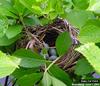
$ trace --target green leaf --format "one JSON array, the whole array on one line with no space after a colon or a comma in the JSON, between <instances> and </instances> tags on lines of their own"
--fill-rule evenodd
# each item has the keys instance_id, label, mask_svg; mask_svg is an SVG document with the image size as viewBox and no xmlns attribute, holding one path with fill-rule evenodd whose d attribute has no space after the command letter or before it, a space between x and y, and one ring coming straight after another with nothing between
<instances>
[{"instance_id":1,"label":"green leaf","mask_svg":"<svg viewBox=\"0 0 100 86\"><path fill-rule=\"evenodd\" d=\"M88 43L84 45L83 45L76 49L76 50L84 55L88 61L96 71L100 74L100 48L99 48L93 43Z\"/></svg>"},{"instance_id":2,"label":"green leaf","mask_svg":"<svg viewBox=\"0 0 100 86\"><path fill-rule=\"evenodd\" d=\"M49 18L42 18L44 19L40 19L41 24L44 25L48 24L52 22Z\"/></svg>"},{"instance_id":3,"label":"green leaf","mask_svg":"<svg viewBox=\"0 0 100 86\"><path fill-rule=\"evenodd\" d=\"M34 16L28 18L24 18L24 20L23 20L25 24L25 25L29 26L34 25L41 25L40 21L39 20L39 19Z\"/></svg>"},{"instance_id":4,"label":"green leaf","mask_svg":"<svg viewBox=\"0 0 100 86\"><path fill-rule=\"evenodd\" d=\"M67 17L66 17L70 24L71 24L75 27L79 29L81 29L82 25L83 27L85 23L90 19L94 19L95 18L93 13L91 12L79 10L73 10L67 14Z\"/></svg>"},{"instance_id":5,"label":"green leaf","mask_svg":"<svg viewBox=\"0 0 100 86\"><path fill-rule=\"evenodd\" d=\"M62 81L69 86L73 85L72 84L72 82L68 74L62 70L62 69L55 65L54 65L49 69L49 73L53 76ZM55 70L56 70L56 71L55 72Z\"/></svg>"},{"instance_id":6,"label":"green leaf","mask_svg":"<svg viewBox=\"0 0 100 86\"><path fill-rule=\"evenodd\" d=\"M16 23L16 19L8 19L8 21L9 27L11 25L15 25Z\"/></svg>"},{"instance_id":7,"label":"green leaf","mask_svg":"<svg viewBox=\"0 0 100 86\"><path fill-rule=\"evenodd\" d=\"M10 45L20 38L20 35L18 35L15 37L11 39L8 39L5 35L1 38L0 39L0 46L6 46Z\"/></svg>"},{"instance_id":8,"label":"green leaf","mask_svg":"<svg viewBox=\"0 0 100 86\"><path fill-rule=\"evenodd\" d=\"M45 73L42 80L42 85L45 86L51 86L52 82L51 81L51 75L50 77L49 73Z\"/></svg>"},{"instance_id":9,"label":"green leaf","mask_svg":"<svg viewBox=\"0 0 100 86\"><path fill-rule=\"evenodd\" d=\"M64 13L63 4L62 0L55 0L56 2L55 6L55 10L58 15L61 14L63 14Z\"/></svg>"},{"instance_id":10,"label":"green leaf","mask_svg":"<svg viewBox=\"0 0 100 86\"><path fill-rule=\"evenodd\" d=\"M95 70L93 68L86 59L83 58L79 60L78 61L75 68L75 74L80 75L89 74L87 73L91 73Z\"/></svg>"},{"instance_id":11,"label":"green leaf","mask_svg":"<svg viewBox=\"0 0 100 86\"><path fill-rule=\"evenodd\" d=\"M90 2L89 7L93 6L94 4L98 2L98 0L89 0Z\"/></svg>"},{"instance_id":12,"label":"green leaf","mask_svg":"<svg viewBox=\"0 0 100 86\"><path fill-rule=\"evenodd\" d=\"M49 16L51 20L55 19L57 17L57 13L53 12L49 13Z\"/></svg>"},{"instance_id":13,"label":"green leaf","mask_svg":"<svg viewBox=\"0 0 100 86\"><path fill-rule=\"evenodd\" d=\"M35 14L41 14L42 12L42 10L40 6L34 5L33 4L32 8Z\"/></svg>"},{"instance_id":14,"label":"green leaf","mask_svg":"<svg viewBox=\"0 0 100 86\"><path fill-rule=\"evenodd\" d=\"M37 59L33 58L20 58L20 64L18 64L22 67L29 68L34 68L39 67L45 65L46 61L44 60Z\"/></svg>"},{"instance_id":15,"label":"green leaf","mask_svg":"<svg viewBox=\"0 0 100 86\"><path fill-rule=\"evenodd\" d=\"M17 50L13 55L17 57L19 57L14 61L17 62L18 61L19 65L22 67L28 68L32 68L39 67L45 64L47 61L43 59L43 57L39 55L34 52L34 53L30 51L23 49L19 49L21 50ZM17 60L20 60L20 63L19 61Z\"/></svg>"},{"instance_id":16,"label":"green leaf","mask_svg":"<svg viewBox=\"0 0 100 86\"><path fill-rule=\"evenodd\" d=\"M87 8L88 8L89 4L89 0L72 0L74 4L75 7L79 9L83 9L83 10Z\"/></svg>"},{"instance_id":17,"label":"green leaf","mask_svg":"<svg viewBox=\"0 0 100 86\"><path fill-rule=\"evenodd\" d=\"M15 16L16 13L13 7L12 1L10 0L0 0L0 14L1 14L5 16L14 17L12 18L17 18L16 14Z\"/></svg>"},{"instance_id":18,"label":"green leaf","mask_svg":"<svg viewBox=\"0 0 100 86\"><path fill-rule=\"evenodd\" d=\"M8 20L5 16L1 16L0 14L0 38L2 38L5 34L8 28Z\"/></svg>"},{"instance_id":19,"label":"green leaf","mask_svg":"<svg viewBox=\"0 0 100 86\"><path fill-rule=\"evenodd\" d=\"M100 1L98 0L90 0L90 5L88 9L90 11L92 11L97 14L100 14Z\"/></svg>"},{"instance_id":20,"label":"green leaf","mask_svg":"<svg viewBox=\"0 0 100 86\"><path fill-rule=\"evenodd\" d=\"M34 0L19 0L20 2L21 3L27 8L31 11L33 12L32 4L33 5L34 4Z\"/></svg>"},{"instance_id":21,"label":"green leaf","mask_svg":"<svg viewBox=\"0 0 100 86\"><path fill-rule=\"evenodd\" d=\"M12 56L9 56L0 51L0 78L4 77L11 74L17 67L18 69L18 65L15 64L12 59Z\"/></svg>"},{"instance_id":22,"label":"green leaf","mask_svg":"<svg viewBox=\"0 0 100 86\"><path fill-rule=\"evenodd\" d=\"M70 47L72 43L72 40L69 33L68 32L65 32L61 33L58 37L56 41L56 45L57 51L59 55L62 55L66 53Z\"/></svg>"},{"instance_id":23,"label":"green leaf","mask_svg":"<svg viewBox=\"0 0 100 86\"><path fill-rule=\"evenodd\" d=\"M55 6L54 4L55 4L56 0L54 1L54 0L49 0L47 2L46 5L45 5L45 3L43 3L44 5L46 6L44 10L44 14L49 14L49 13L54 11L54 6ZM47 5L47 6L46 5Z\"/></svg>"},{"instance_id":24,"label":"green leaf","mask_svg":"<svg viewBox=\"0 0 100 86\"><path fill-rule=\"evenodd\" d=\"M37 82L41 79L42 75L41 73L32 73L34 74L25 75L19 79L17 79L19 80L15 83L21 86L32 86L36 84L36 82Z\"/></svg>"},{"instance_id":25,"label":"green leaf","mask_svg":"<svg viewBox=\"0 0 100 86\"><path fill-rule=\"evenodd\" d=\"M98 19L91 19L89 20L88 20L84 26L89 25L94 25L98 27L100 27L100 20Z\"/></svg>"},{"instance_id":26,"label":"green leaf","mask_svg":"<svg viewBox=\"0 0 100 86\"><path fill-rule=\"evenodd\" d=\"M63 0L63 9L65 9L65 12L69 12L71 9L73 5L72 0Z\"/></svg>"},{"instance_id":27,"label":"green leaf","mask_svg":"<svg viewBox=\"0 0 100 86\"><path fill-rule=\"evenodd\" d=\"M52 78L52 82L53 86L68 86L62 82L54 77L50 77Z\"/></svg>"},{"instance_id":28,"label":"green leaf","mask_svg":"<svg viewBox=\"0 0 100 86\"><path fill-rule=\"evenodd\" d=\"M14 26L9 26L6 32L6 35L8 39L10 39L16 36L20 33L21 33L22 29L22 26L20 25L12 25Z\"/></svg>"},{"instance_id":29,"label":"green leaf","mask_svg":"<svg viewBox=\"0 0 100 86\"><path fill-rule=\"evenodd\" d=\"M100 43L96 43L96 44L100 49Z\"/></svg>"},{"instance_id":30,"label":"green leaf","mask_svg":"<svg viewBox=\"0 0 100 86\"><path fill-rule=\"evenodd\" d=\"M95 43L100 42L100 27L96 26L92 24L88 24L90 25L86 25L83 27L82 28L80 31L79 35L78 36L79 41L84 44L84 43L93 42Z\"/></svg>"},{"instance_id":31,"label":"green leaf","mask_svg":"<svg viewBox=\"0 0 100 86\"><path fill-rule=\"evenodd\" d=\"M0 85L1 86L2 86L1 82Z\"/></svg>"},{"instance_id":32,"label":"green leaf","mask_svg":"<svg viewBox=\"0 0 100 86\"><path fill-rule=\"evenodd\" d=\"M50 85L55 86L68 86L63 83L63 82L52 76L48 73L46 72L43 77L42 81L42 85L45 86L52 86Z\"/></svg>"},{"instance_id":33,"label":"green leaf","mask_svg":"<svg viewBox=\"0 0 100 86\"><path fill-rule=\"evenodd\" d=\"M36 69L31 68L33 69L24 68L20 67L21 68L17 68L11 75L15 77L17 79L18 79L24 76L24 75L33 74L31 73L36 72Z\"/></svg>"},{"instance_id":34,"label":"green leaf","mask_svg":"<svg viewBox=\"0 0 100 86\"><path fill-rule=\"evenodd\" d=\"M18 14L18 15L22 16L24 14L25 10L28 10L25 8L26 7L22 5L19 0L14 0L14 4L13 7L16 11Z\"/></svg>"},{"instance_id":35,"label":"green leaf","mask_svg":"<svg viewBox=\"0 0 100 86\"><path fill-rule=\"evenodd\" d=\"M31 51L32 50L21 49L16 50L13 54L15 56L22 58L32 58L44 60L44 58L40 55L36 53Z\"/></svg>"}]
</instances>

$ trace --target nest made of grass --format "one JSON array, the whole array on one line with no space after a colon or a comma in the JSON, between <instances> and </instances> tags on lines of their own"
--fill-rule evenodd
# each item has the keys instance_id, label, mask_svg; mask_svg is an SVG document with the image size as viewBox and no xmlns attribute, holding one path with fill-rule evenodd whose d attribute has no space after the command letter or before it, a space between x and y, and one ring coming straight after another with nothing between
<instances>
[{"instance_id":1,"label":"nest made of grass","mask_svg":"<svg viewBox=\"0 0 100 86\"><path fill-rule=\"evenodd\" d=\"M66 31L70 33L70 37L72 38L73 43L71 47L69 48L68 52L67 52L55 63L58 65L63 69L66 70L72 69L73 67L73 65L75 65L78 58L79 58L80 54L74 50L79 44L79 43L76 37L77 37L79 31L71 26L66 20L58 19L56 19L53 23L43 26L26 26L26 28L24 28L23 32L23 36L16 44L16 49L21 48L32 49L30 50L37 52L38 54L41 50L42 49L44 48L44 44L48 38L47 35L51 35L49 36L53 38L51 38L50 39L53 39L54 42L50 43L49 42L52 42L49 40L48 44L49 44L50 47L55 47L55 43L56 39L60 33L62 33ZM52 37L52 34L55 34L54 37Z\"/></svg>"}]
</instances>

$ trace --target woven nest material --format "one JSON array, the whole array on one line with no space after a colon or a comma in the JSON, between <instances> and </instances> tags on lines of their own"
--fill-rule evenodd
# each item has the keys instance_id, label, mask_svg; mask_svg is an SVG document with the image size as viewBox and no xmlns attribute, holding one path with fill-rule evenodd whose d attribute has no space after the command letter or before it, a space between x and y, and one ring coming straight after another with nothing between
<instances>
[{"instance_id":1,"label":"woven nest material","mask_svg":"<svg viewBox=\"0 0 100 86\"><path fill-rule=\"evenodd\" d=\"M76 38L79 31L71 26L66 20L58 19L57 20L50 24L43 26L29 27L29 26L24 29L23 32L23 37L16 43L16 47L17 49L20 48L24 48L28 49L28 48L37 52L39 52L42 48L43 50L44 45L43 45L45 41L46 43L45 39L47 34L51 35L53 34L49 34L50 32L53 33L54 31L55 35L54 34L55 38L54 36L55 39L52 41L55 41L58 35L61 33L66 31L69 32L73 42L72 46L69 48L68 52L64 53L66 54L64 55L55 63L65 70L67 70L71 69L76 62L80 55L79 53L74 50L77 46L78 44L79 46L79 43ZM54 42L49 44L51 48L52 47L55 47L55 43Z\"/></svg>"}]
</instances>

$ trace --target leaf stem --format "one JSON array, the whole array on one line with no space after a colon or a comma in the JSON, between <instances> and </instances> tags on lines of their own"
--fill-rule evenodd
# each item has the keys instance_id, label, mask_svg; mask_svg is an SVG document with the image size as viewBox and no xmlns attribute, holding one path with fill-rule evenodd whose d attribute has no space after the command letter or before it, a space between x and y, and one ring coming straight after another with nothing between
<instances>
[{"instance_id":1,"label":"leaf stem","mask_svg":"<svg viewBox=\"0 0 100 86\"><path fill-rule=\"evenodd\" d=\"M59 57L51 63L46 69L44 73L45 74L56 62L61 58Z\"/></svg>"},{"instance_id":2,"label":"leaf stem","mask_svg":"<svg viewBox=\"0 0 100 86\"><path fill-rule=\"evenodd\" d=\"M20 17L20 20L24 28L26 29L25 22L24 24L23 17L22 16L18 16Z\"/></svg>"}]
</instances>

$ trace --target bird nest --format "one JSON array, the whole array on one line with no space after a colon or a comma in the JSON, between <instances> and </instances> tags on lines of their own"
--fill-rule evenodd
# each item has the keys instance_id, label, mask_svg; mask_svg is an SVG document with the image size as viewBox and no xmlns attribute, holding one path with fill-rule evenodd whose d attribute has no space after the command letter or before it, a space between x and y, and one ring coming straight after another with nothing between
<instances>
[{"instance_id":1,"label":"bird nest","mask_svg":"<svg viewBox=\"0 0 100 86\"><path fill-rule=\"evenodd\" d=\"M70 33L70 37L72 38L72 42L73 42L71 46L68 51L69 52L67 52L55 63L58 65L63 69L66 70L71 70L75 64L80 55L77 51L74 50L79 44L78 40L76 38L79 31L71 26L66 20L58 19L56 19L53 23L43 26L27 26L23 31L23 36L16 44L16 48L19 49L17 48L22 48L31 49L31 50L36 52L38 53L42 52L40 51L46 46L43 44L47 43L49 46L49 48L53 48L51 47L55 48L55 42L59 34L64 32L66 31Z\"/></svg>"}]
</instances>

